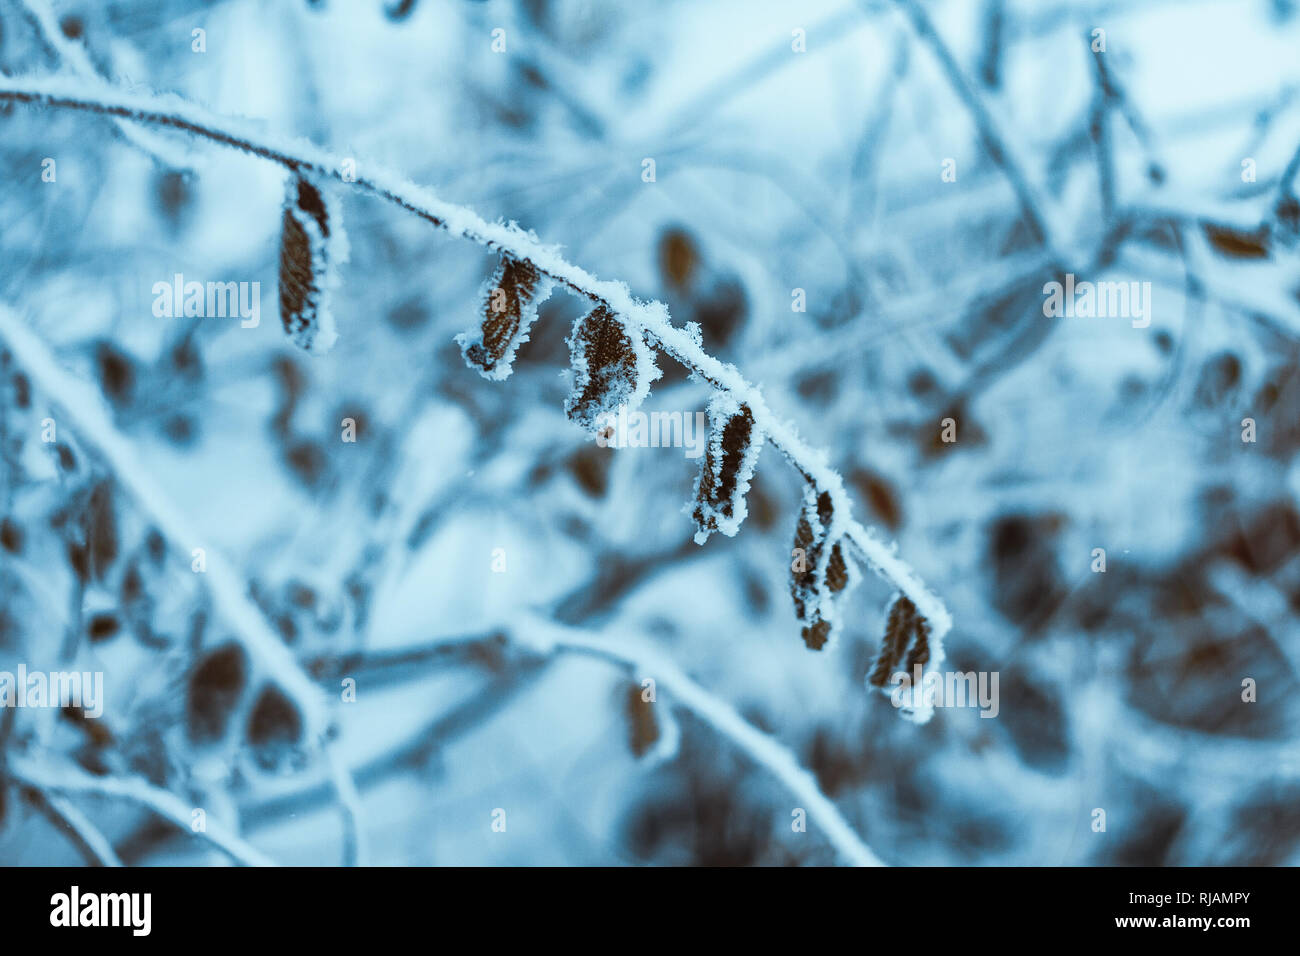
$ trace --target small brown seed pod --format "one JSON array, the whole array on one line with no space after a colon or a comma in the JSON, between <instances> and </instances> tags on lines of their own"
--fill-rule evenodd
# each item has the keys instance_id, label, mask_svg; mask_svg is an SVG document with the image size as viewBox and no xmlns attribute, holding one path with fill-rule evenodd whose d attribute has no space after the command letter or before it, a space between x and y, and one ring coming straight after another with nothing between
<instances>
[{"instance_id":1,"label":"small brown seed pod","mask_svg":"<svg viewBox=\"0 0 1300 956\"><path fill-rule=\"evenodd\" d=\"M494 274L483 290L483 317L478 327L456 336L466 363L488 379L502 381L511 374L513 361L519 345L528 340L529 329L536 319L538 307L547 299L554 283L529 260L503 256Z\"/></svg>"},{"instance_id":2,"label":"small brown seed pod","mask_svg":"<svg viewBox=\"0 0 1300 956\"><path fill-rule=\"evenodd\" d=\"M631 410L640 405L648 392L650 382L660 374L649 348L639 332L629 330L608 307L602 304L576 321L569 339L571 363L574 374L574 388L565 405L566 413L570 419L591 431L598 431L606 417L616 414L621 405Z\"/></svg>"},{"instance_id":3,"label":"small brown seed pod","mask_svg":"<svg viewBox=\"0 0 1300 956\"><path fill-rule=\"evenodd\" d=\"M834 505L831 494L825 491L819 492L810 484L806 492L794 540L791 570L791 592L797 619L806 623L801 632L806 646L813 650L820 650L835 636L838 619L836 599L850 588L856 580L856 570L845 558L842 539L829 540L833 529Z\"/></svg>"},{"instance_id":4,"label":"small brown seed pod","mask_svg":"<svg viewBox=\"0 0 1300 956\"><path fill-rule=\"evenodd\" d=\"M915 605L908 597L900 594L891 604L880 651L867 683L874 687L883 688L895 672L902 670L910 674L917 665L924 669L931 659L930 642L931 627L928 620L919 613Z\"/></svg>"},{"instance_id":5,"label":"small brown seed pod","mask_svg":"<svg viewBox=\"0 0 1300 956\"><path fill-rule=\"evenodd\" d=\"M698 530L695 536L696 543L703 544L712 532L719 531L728 536L735 536L747 513L745 498L755 471L764 438L762 432L757 430L749 407L736 401L724 393L715 394L708 407L710 434L696 482L693 515Z\"/></svg>"},{"instance_id":6,"label":"small brown seed pod","mask_svg":"<svg viewBox=\"0 0 1300 956\"><path fill-rule=\"evenodd\" d=\"M328 351L337 339L335 324L329 305L329 293L338 284L337 269L347 258L347 247L341 228L341 219L318 187L300 174L290 177L283 209L279 272L279 300L282 323L291 340L302 349L319 354Z\"/></svg>"}]
</instances>

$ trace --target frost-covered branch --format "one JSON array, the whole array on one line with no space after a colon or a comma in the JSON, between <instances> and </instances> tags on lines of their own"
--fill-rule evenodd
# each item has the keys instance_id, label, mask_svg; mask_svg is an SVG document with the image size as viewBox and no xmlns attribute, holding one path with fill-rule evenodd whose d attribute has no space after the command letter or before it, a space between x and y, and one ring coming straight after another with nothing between
<instances>
[{"instance_id":1,"label":"frost-covered branch","mask_svg":"<svg viewBox=\"0 0 1300 956\"><path fill-rule=\"evenodd\" d=\"M127 93L103 84L31 77L0 79L0 100L125 118L197 136L282 165L296 175L335 180L346 187L379 197L451 233L497 251L511 260L528 262L545 277L594 303L593 316L608 314L626 330L676 360L702 380L748 408L756 432L783 454L826 503L835 520L829 532L909 599L932 626L932 663L942 660L942 640L953 624L948 610L908 564L870 530L851 518L851 505L840 476L830 466L825 454L807 445L792 426L770 411L760 392L734 367L711 356L688 331L672 326L667 308L661 302L634 299L625 283L600 279L564 259L555 247L546 245L513 223L488 223L471 209L440 199L435 193L400 176L362 162L353 164L308 142L254 130L235 120L216 116L173 95L149 96ZM1017 186L1032 221L1042 224L1022 176Z\"/></svg>"},{"instance_id":2,"label":"frost-covered branch","mask_svg":"<svg viewBox=\"0 0 1300 956\"><path fill-rule=\"evenodd\" d=\"M41 813L62 831L82 855L88 865L106 867L119 867L123 865L106 836L71 801L55 793L48 793L36 786L28 785L23 788L29 799Z\"/></svg>"},{"instance_id":3,"label":"frost-covered branch","mask_svg":"<svg viewBox=\"0 0 1300 956\"><path fill-rule=\"evenodd\" d=\"M382 663L385 653L399 655L402 661L436 660L459 646L504 640L523 651L546 657L568 653L603 659L641 678L651 676L669 703L680 706L713 729L772 776L807 810L809 817L819 823L827 839L842 860L856 866L879 866L886 865L865 843L821 789L816 780L778 740L752 726L733 707L698 684L665 655L640 640L621 634L616 641L593 637L590 633L533 617L514 628L438 639L422 649L380 652L373 663Z\"/></svg>"},{"instance_id":4,"label":"frost-covered branch","mask_svg":"<svg viewBox=\"0 0 1300 956\"><path fill-rule=\"evenodd\" d=\"M46 0L17 0L17 5L35 29L41 41L55 56L59 57L71 72L88 80L99 80L99 74L85 48L80 44L66 37L61 29L54 11ZM180 170L188 170L194 166L189 156L146 128L120 119L115 123L124 138L163 165Z\"/></svg>"},{"instance_id":5,"label":"frost-covered branch","mask_svg":"<svg viewBox=\"0 0 1300 956\"><path fill-rule=\"evenodd\" d=\"M530 673L560 655L571 654L603 659L638 679L652 676L666 706L683 708L744 754L785 788L818 826L841 860L855 866L885 866L820 788L815 778L782 743L748 723L733 707L694 681L675 663L641 639L620 635L617 640L600 638L587 631L531 617L511 627L440 637L422 645L316 658L310 669L323 680L332 680L338 673L365 674L369 687L385 683L385 675L396 674L408 681L448 662L475 656L480 649L509 647L513 651L511 671ZM372 785L394 767L408 766L414 754L426 754L433 746L445 746L448 736L480 723L485 715L497 711L512 695L506 688L525 684L502 677L462 714L439 718L429 730L419 732L411 743L400 746L395 755L387 755L349 772L362 787ZM250 813L250 825L279 815L278 808L292 807L300 813L305 803L327 800L327 791L319 785L282 796ZM346 772L340 763L335 772Z\"/></svg>"},{"instance_id":6,"label":"frost-covered branch","mask_svg":"<svg viewBox=\"0 0 1300 956\"><path fill-rule=\"evenodd\" d=\"M672 662L649 647L623 640L616 646L572 631L559 631L539 624L527 637L534 647L603 658L623 667L653 675L671 699L709 725L777 779L795 798L805 805L811 818L819 822L828 840L843 860L856 866L880 866L884 862L864 843L828 797L822 792L815 779L784 746L746 721L729 705L709 692L689 677Z\"/></svg>"},{"instance_id":7,"label":"frost-covered branch","mask_svg":"<svg viewBox=\"0 0 1300 956\"><path fill-rule=\"evenodd\" d=\"M203 578L218 611L252 657L299 707L311 738L319 737L326 725L323 696L299 667L248 594L242 578L222 556L214 554L209 540L194 529L140 460L132 444L116 428L102 398L92 387L63 369L48 348L12 310L0 304L0 342L9 349L47 401L72 426L80 442L93 451L156 526L171 547L184 556L197 547L204 547L206 568Z\"/></svg>"},{"instance_id":8,"label":"frost-covered branch","mask_svg":"<svg viewBox=\"0 0 1300 956\"><path fill-rule=\"evenodd\" d=\"M173 824L179 829L207 842L225 854L237 864L251 866L275 866L274 861L213 819L207 819L203 830L193 831L191 824L193 808L168 791L159 788L140 778L119 776L94 777L75 767L54 768L49 760L57 759L50 755L48 760L37 760L32 755L11 753L6 762L8 772L19 781L44 793L62 796L84 796L121 800L141 806Z\"/></svg>"},{"instance_id":9,"label":"frost-covered branch","mask_svg":"<svg viewBox=\"0 0 1300 956\"><path fill-rule=\"evenodd\" d=\"M351 867L366 865L368 857L363 824L364 812L362 801L354 777L341 757L335 743L324 748L330 777L340 808L344 831L343 838L343 865Z\"/></svg>"}]
</instances>

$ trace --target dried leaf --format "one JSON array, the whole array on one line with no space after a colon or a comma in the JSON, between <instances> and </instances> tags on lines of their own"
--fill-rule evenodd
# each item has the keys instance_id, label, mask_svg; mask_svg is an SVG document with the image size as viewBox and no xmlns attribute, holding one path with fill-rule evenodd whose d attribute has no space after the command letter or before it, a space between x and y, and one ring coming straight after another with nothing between
<instances>
[{"instance_id":1,"label":"dried leaf","mask_svg":"<svg viewBox=\"0 0 1300 956\"><path fill-rule=\"evenodd\" d=\"M254 706L248 722L247 735L257 762L262 768L273 769L280 765L285 758L295 751L303 733L303 717L296 704L278 687L272 684L263 688Z\"/></svg>"},{"instance_id":2,"label":"dried leaf","mask_svg":"<svg viewBox=\"0 0 1300 956\"><path fill-rule=\"evenodd\" d=\"M895 673L902 671L915 681L915 668L920 667L923 672L931 660L931 627L928 620L920 614L912 601L904 595L899 594L890 607L880 652L867 682L872 686L883 689Z\"/></svg>"},{"instance_id":3,"label":"dried leaf","mask_svg":"<svg viewBox=\"0 0 1300 956\"><path fill-rule=\"evenodd\" d=\"M295 344L307 351L321 353L328 351L338 338L329 304L329 294L338 284L337 268L347 259L347 248L339 216L319 188L301 175L294 175L289 182L283 211L280 253L279 282L280 313L285 330Z\"/></svg>"},{"instance_id":4,"label":"dried leaf","mask_svg":"<svg viewBox=\"0 0 1300 956\"><path fill-rule=\"evenodd\" d=\"M918 666L924 670L926 665L930 662L931 655L929 643L930 627L928 620L918 614L915 619L913 634L913 642L906 663L908 671L914 671Z\"/></svg>"},{"instance_id":5,"label":"dried leaf","mask_svg":"<svg viewBox=\"0 0 1300 956\"><path fill-rule=\"evenodd\" d=\"M627 689L627 712L629 720L629 743L634 756L640 758L650 752L660 738L661 732L654 711L655 704L645 700L640 685L630 684Z\"/></svg>"},{"instance_id":6,"label":"dried leaf","mask_svg":"<svg viewBox=\"0 0 1300 956\"><path fill-rule=\"evenodd\" d=\"M653 694L640 684L630 683L621 691L628 720L629 746L634 756L646 766L651 766L673 759L678 753L680 741L680 728L669 704L656 700Z\"/></svg>"},{"instance_id":7,"label":"dried leaf","mask_svg":"<svg viewBox=\"0 0 1300 956\"><path fill-rule=\"evenodd\" d=\"M892 531L896 532L900 529L903 519L902 503L897 491L891 482L882 475L865 469L856 469L850 479L880 522Z\"/></svg>"},{"instance_id":8,"label":"dried leaf","mask_svg":"<svg viewBox=\"0 0 1300 956\"><path fill-rule=\"evenodd\" d=\"M92 616L87 625L86 630L87 636L91 643L99 643L107 640L117 635L120 630L121 623L118 617L112 613L102 613Z\"/></svg>"},{"instance_id":9,"label":"dried leaf","mask_svg":"<svg viewBox=\"0 0 1300 956\"><path fill-rule=\"evenodd\" d=\"M832 636L833 625L828 621L818 616L813 623L801 629L801 636L807 648L811 650L819 651L827 644Z\"/></svg>"},{"instance_id":10,"label":"dried leaf","mask_svg":"<svg viewBox=\"0 0 1300 956\"><path fill-rule=\"evenodd\" d=\"M917 611L911 600L901 595L893 601L890 607L880 653L868 681L872 686L882 688L903 659L913 630Z\"/></svg>"},{"instance_id":11,"label":"dried leaf","mask_svg":"<svg viewBox=\"0 0 1300 956\"><path fill-rule=\"evenodd\" d=\"M0 520L0 547L14 555L19 555L23 552L24 540L24 533L22 527L11 516L6 516Z\"/></svg>"},{"instance_id":12,"label":"dried leaf","mask_svg":"<svg viewBox=\"0 0 1300 956\"><path fill-rule=\"evenodd\" d=\"M719 392L715 394L708 407L710 437L696 482L693 516L697 526L696 543L703 544L714 530L734 537L747 514L745 497L750 487L764 439L762 432L757 430L749 406L738 403L727 394Z\"/></svg>"},{"instance_id":13,"label":"dried leaf","mask_svg":"<svg viewBox=\"0 0 1300 956\"><path fill-rule=\"evenodd\" d=\"M697 270L700 257L695 243L690 234L679 228L665 230L659 241L659 261L660 271L665 283L678 290L684 290L688 288Z\"/></svg>"},{"instance_id":14,"label":"dried leaf","mask_svg":"<svg viewBox=\"0 0 1300 956\"><path fill-rule=\"evenodd\" d=\"M97 375L102 391L116 409L120 409L130 404L134 397L138 377L137 364L131 356L109 341L102 341L96 344L95 353L95 362Z\"/></svg>"},{"instance_id":15,"label":"dried leaf","mask_svg":"<svg viewBox=\"0 0 1300 956\"><path fill-rule=\"evenodd\" d=\"M214 650L203 659L190 676L187 697L187 725L190 738L197 742L209 742L224 736L230 718L241 698L247 681L248 663L244 650L238 644L230 643Z\"/></svg>"},{"instance_id":16,"label":"dried leaf","mask_svg":"<svg viewBox=\"0 0 1300 956\"><path fill-rule=\"evenodd\" d=\"M1255 230L1240 230L1207 222L1202 225L1206 238L1214 249L1224 257L1234 259L1260 259L1269 257L1269 231L1266 226Z\"/></svg>"},{"instance_id":17,"label":"dried leaf","mask_svg":"<svg viewBox=\"0 0 1300 956\"><path fill-rule=\"evenodd\" d=\"M836 597L849 590L856 581L856 569L844 556L842 539L829 540L835 531L832 497L829 492L818 492L810 484L806 491L793 545L794 553L791 568L791 592L797 619L806 624L800 632L808 649L820 650L834 637L838 620Z\"/></svg>"},{"instance_id":18,"label":"dried leaf","mask_svg":"<svg viewBox=\"0 0 1300 956\"><path fill-rule=\"evenodd\" d=\"M810 510L806 496L804 506L801 511L793 544L794 560L792 564L791 591L797 617L802 620L807 617L809 603L816 603L812 600L816 586L818 557L824 536L824 531L815 507Z\"/></svg>"},{"instance_id":19,"label":"dried leaf","mask_svg":"<svg viewBox=\"0 0 1300 956\"><path fill-rule=\"evenodd\" d=\"M591 431L597 431L604 416L616 414L621 405L631 410L640 405L648 393L650 383L660 375L652 354L640 333L628 331L613 312L606 305L600 305L576 321L569 341L574 380L574 390L566 401L565 410L570 419Z\"/></svg>"},{"instance_id":20,"label":"dried leaf","mask_svg":"<svg viewBox=\"0 0 1300 956\"><path fill-rule=\"evenodd\" d=\"M549 296L554 283L529 260L503 256L497 269L483 291L483 317L477 329L461 333L456 339L467 364L488 379L501 381L509 376L517 349L528 337L529 329L536 319L538 306Z\"/></svg>"},{"instance_id":21,"label":"dried leaf","mask_svg":"<svg viewBox=\"0 0 1300 956\"><path fill-rule=\"evenodd\" d=\"M112 479L104 479L94 484L85 500L84 510L78 515L75 535L80 534L80 539L70 543L75 547L81 546L80 561L83 567L78 572L79 577L103 581L120 553L120 535Z\"/></svg>"}]
</instances>

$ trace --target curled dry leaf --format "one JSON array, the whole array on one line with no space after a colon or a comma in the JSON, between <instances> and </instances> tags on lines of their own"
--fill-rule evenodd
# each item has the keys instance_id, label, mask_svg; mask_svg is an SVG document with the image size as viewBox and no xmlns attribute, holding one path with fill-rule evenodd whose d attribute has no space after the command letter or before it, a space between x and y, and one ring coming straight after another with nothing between
<instances>
[{"instance_id":1,"label":"curled dry leaf","mask_svg":"<svg viewBox=\"0 0 1300 956\"><path fill-rule=\"evenodd\" d=\"M926 669L939 663L943 657L942 650L932 643L931 625L906 595L898 594L890 607L881 648L874 666L867 679L868 685L894 697L903 717L917 723L925 723L933 715L933 704L928 698ZM900 673L905 675L896 696L885 687Z\"/></svg>"},{"instance_id":2,"label":"curled dry leaf","mask_svg":"<svg viewBox=\"0 0 1300 956\"><path fill-rule=\"evenodd\" d=\"M603 416L616 413L622 405L631 410L639 406L649 391L650 382L659 377L660 372L654 362L653 355L639 332L629 331L607 306L599 305L576 321L569 339L574 388L565 405L568 418L594 432Z\"/></svg>"},{"instance_id":3,"label":"curled dry leaf","mask_svg":"<svg viewBox=\"0 0 1300 956\"><path fill-rule=\"evenodd\" d=\"M230 642L208 653L195 668L189 678L187 694L187 728L190 739L199 743L213 742L225 735L230 718L239 706L247 683L250 664L246 653L240 645Z\"/></svg>"},{"instance_id":4,"label":"curled dry leaf","mask_svg":"<svg viewBox=\"0 0 1300 956\"><path fill-rule=\"evenodd\" d=\"M834 527L833 501L829 492L819 492L811 484L806 490L803 505L794 540L791 570L791 592L797 619L805 623L801 633L805 643L811 650L821 650L834 635L838 619L836 599L856 581L856 569L845 560L841 538L831 540Z\"/></svg>"},{"instance_id":5,"label":"curled dry leaf","mask_svg":"<svg viewBox=\"0 0 1300 956\"><path fill-rule=\"evenodd\" d=\"M529 260L503 256L497 269L483 291L483 318L477 328L460 334L456 338L467 364L491 380L503 380L511 374L513 361L519 345L528 339L528 332L537 316L537 310L550 294L554 283Z\"/></svg>"},{"instance_id":6,"label":"curled dry leaf","mask_svg":"<svg viewBox=\"0 0 1300 956\"><path fill-rule=\"evenodd\" d=\"M266 684L260 692L250 714L246 732L256 763L264 769L275 769L282 765L289 756L295 754L303 734L303 718L298 706L275 684Z\"/></svg>"},{"instance_id":7,"label":"curled dry leaf","mask_svg":"<svg viewBox=\"0 0 1300 956\"><path fill-rule=\"evenodd\" d=\"M1221 256L1231 259L1265 259L1269 257L1270 230L1267 224L1255 229L1243 230L1207 222L1202 225L1205 236L1212 248Z\"/></svg>"},{"instance_id":8,"label":"curled dry leaf","mask_svg":"<svg viewBox=\"0 0 1300 956\"><path fill-rule=\"evenodd\" d=\"M640 684L631 681L620 692L623 696L627 723L629 747L633 755L646 766L652 766L673 759L678 753L680 742L680 728L670 706L662 701L656 701L653 695Z\"/></svg>"},{"instance_id":9,"label":"curled dry leaf","mask_svg":"<svg viewBox=\"0 0 1300 956\"><path fill-rule=\"evenodd\" d=\"M745 498L755 471L764 436L756 427L749 406L737 402L726 393L715 393L708 407L710 437L696 482L693 516L697 526L696 543L703 544L712 532L718 531L728 536L735 536L747 513Z\"/></svg>"},{"instance_id":10,"label":"curled dry leaf","mask_svg":"<svg viewBox=\"0 0 1300 956\"><path fill-rule=\"evenodd\" d=\"M929 644L930 626L928 621L920 614L912 601L904 595L898 595L891 605L880 652L868 682L874 687L883 688L892 674L901 669L910 673L915 666L925 667L930 661L930 648Z\"/></svg>"},{"instance_id":11,"label":"curled dry leaf","mask_svg":"<svg viewBox=\"0 0 1300 956\"><path fill-rule=\"evenodd\" d=\"M331 209L324 192L302 175L292 175L289 181L283 210L279 274L279 295L281 319L286 332L294 343L304 350L319 354L328 351L338 338L329 303L329 293L338 285L337 268L347 259L347 247L337 210Z\"/></svg>"}]
</instances>

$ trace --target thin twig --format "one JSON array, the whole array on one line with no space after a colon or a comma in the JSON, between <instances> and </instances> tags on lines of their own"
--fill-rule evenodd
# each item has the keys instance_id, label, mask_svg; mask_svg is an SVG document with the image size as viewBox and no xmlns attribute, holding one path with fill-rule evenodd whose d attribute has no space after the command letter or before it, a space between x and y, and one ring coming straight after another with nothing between
<instances>
[{"instance_id":1,"label":"thin twig","mask_svg":"<svg viewBox=\"0 0 1300 956\"><path fill-rule=\"evenodd\" d=\"M339 754L337 743L324 747L332 783L339 803L343 824L343 867L365 866L368 858L363 822L364 814L361 797L351 772Z\"/></svg>"},{"instance_id":2,"label":"thin twig","mask_svg":"<svg viewBox=\"0 0 1300 956\"><path fill-rule=\"evenodd\" d=\"M101 79L86 49L63 34L53 10L45 0L16 0L17 5L34 27L40 40L52 54L61 59L71 72L85 79ZM119 119L116 124L123 138L162 165L179 170L192 170L193 161L147 129Z\"/></svg>"},{"instance_id":3,"label":"thin twig","mask_svg":"<svg viewBox=\"0 0 1300 956\"><path fill-rule=\"evenodd\" d=\"M495 678L471 696L397 744L393 748L348 769L359 791L366 791L378 786L398 774L420 769L438 752L458 737L481 725L491 716L507 706L521 693L533 685L527 680L539 671L542 664L529 663L517 669L514 675ZM315 808L334 802L338 795L329 781L315 781L303 787L289 790L240 808L241 825L247 833L271 827L287 818L301 819ZM146 824L120 842L120 856L128 863L139 862L169 842L173 834Z\"/></svg>"},{"instance_id":4,"label":"thin twig","mask_svg":"<svg viewBox=\"0 0 1300 956\"><path fill-rule=\"evenodd\" d=\"M984 85L990 89L995 90L1001 86L1006 26L1006 17L1005 0L985 0L981 18L984 35L984 44L978 73Z\"/></svg>"},{"instance_id":5,"label":"thin twig","mask_svg":"<svg viewBox=\"0 0 1300 956\"><path fill-rule=\"evenodd\" d=\"M896 0L911 22L917 34L931 49L953 89L971 114L985 150L996 165L1003 170L1016 194L1022 213L1036 236L1058 258L1059 249L1043 207L1025 169L1012 151L993 114L959 65L955 57L918 0Z\"/></svg>"},{"instance_id":6,"label":"thin twig","mask_svg":"<svg viewBox=\"0 0 1300 956\"><path fill-rule=\"evenodd\" d=\"M603 659L639 677L653 677L667 704L681 706L701 720L782 784L817 823L840 858L853 865L884 865L821 790L813 776L781 742L750 725L735 709L702 687L665 656L641 640L620 635L616 643L576 629L533 618L514 628L443 636L416 647L366 651L343 658L335 668L322 658L312 668L328 680L343 672L370 674L368 685L385 672L399 671L408 679L450 659L476 658L485 649L495 656L507 644L517 655L505 658L516 677L499 677L467 704L442 717L393 751L351 769L351 776L362 789L374 785L395 771L424 763L432 749L445 745L449 736L481 723L484 717L499 710L515 692L532 683L525 680L560 654L576 654ZM305 804L323 802L328 796L328 788L320 784L279 796L252 808L242 817L254 829L288 814L302 812ZM126 844L126 859L138 858L143 851L138 841L152 845L156 839L152 832Z\"/></svg>"},{"instance_id":7,"label":"thin twig","mask_svg":"<svg viewBox=\"0 0 1300 956\"><path fill-rule=\"evenodd\" d=\"M52 768L49 760L38 761L29 755L12 753L7 757L7 769L13 777L48 794L88 796L123 800L146 808L185 832L209 843L239 865L256 866L275 866L271 859L216 821L207 818L204 830L194 831L191 826L192 808L170 792L159 788L140 778L132 777L94 777L75 767Z\"/></svg>"},{"instance_id":8,"label":"thin twig","mask_svg":"<svg viewBox=\"0 0 1300 956\"><path fill-rule=\"evenodd\" d=\"M1279 186L1280 192L1283 196L1292 196L1296 179L1300 174L1300 145L1296 150L1289 161L1282 174Z\"/></svg>"},{"instance_id":9,"label":"thin twig","mask_svg":"<svg viewBox=\"0 0 1300 956\"><path fill-rule=\"evenodd\" d=\"M807 811L811 820L818 821L828 841L844 861L857 866L881 866L886 865L864 842L821 789L816 780L779 741L748 723L735 709L690 678L676 664L649 645L621 634L617 643L593 637L587 633L538 619L526 623L509 637L516 646L541 654L574 653L603 659L629 671L636 677L653 676L657 688L666 694L666 700L684 708L738 748L781 783ZM469 640L482 639L470 634Z\"/></svg>"},{"instance_id":10,"label":"thin twig","mask_svg":"<svg viewBox=\"0 0 1300 956\"><path fill-rule=\"evenodd\" d=\"M1094 50L1092 56L1096 85L1089 113L1090 134L1095 146L1102 209L1106 222L1111 221L1114 215L1117 191L1113 139L1110 118L1110 110L1112 94L1109 79L1101 53Z\"/></svg>"},{"instance_id":11,"label":"thin twig","mask_svg":"<svg viewBox=\"0 0 1300 956\"><path fill-rule=\"evenodd\" d=\"M29 801L44 815L65 834L90 866L119 867L123 866L107 837L72 803L58 794L45 792L42 788L28 784L22 788Z\"/></svg>"}]
</instances>

